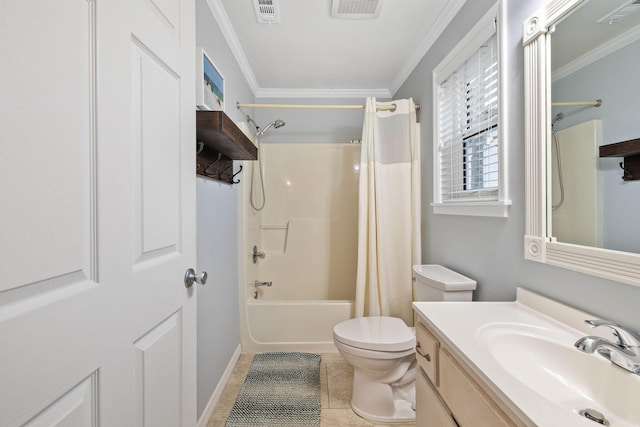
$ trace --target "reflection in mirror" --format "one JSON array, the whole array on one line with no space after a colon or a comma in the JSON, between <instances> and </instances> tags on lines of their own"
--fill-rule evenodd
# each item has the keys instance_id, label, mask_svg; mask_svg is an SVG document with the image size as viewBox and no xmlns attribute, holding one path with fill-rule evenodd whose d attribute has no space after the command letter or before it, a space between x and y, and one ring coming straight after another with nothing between
<instances>
[{"instance_id":1,"label":"reflection in mirror","mask_svg":"<svg viewBox=\"0 0 640 427\"><path fill-rule=\"evenodd\" d=\"M558 23L551 37L551 75L552 85L551 136L548 149L552 181L547 203L554 208L548 210L548 234L560 242L640 253L640 180L624 180L620 162L631 164L634 158L620 156L600 157L600 147L640 137L640 5L631 0L592 0L586 2ZM557 105L565 102L584 102L584 105Z\"/></svg>"},{"instance_id":2,"label":"reflection in mirror","mask_svg":"<svg viewBox=\"0 0 640 427\"><path fill-rule=\"evenodd\" d=\"M617 0L548 0L523 23L525 124L526 166L526 207L524 245L524 255L526 259L573 270L640 287L640 251L634 244L640 241L637 235L620 243L610 244L610 230L616 225L607 217L613 213L635 220L640 218L637 205L638 182L629 179L640 179L640 130L632 118L637 110L634 103L640 93L636 74L637 64L630 70L620 63L608 63L618 55L617 61L632 61L640 55L628 53L636 39L637 21L628 25L628 29L604 44L595 44L583 48L581 42L591 38L595 31L593 18L576 19L577 13L584 13L591 4L623 4ZM623 174L612 167L610 161L590 154L588 163L598 163L594 178L587 173L588 166L579 161L577 169L582 170L583 177L578 177L579 193L592 192L603 201L595 209L594 220L601 224L592 237L593 241L582 244L573 244L557 240L558 230L553 228L552 199L558 202L561 194L551 195L551 122L560 113L554 125L554 130L560 131L581 123L598 120L586 125L591 136L595 132L595 140L588 143L599 147L599 152L619 156L613 162L622 163L633 174ZM552 39L559 43L556 52L564 46L568 49L555 59L556 64L552 73L551 61ZM622 228L624 234L638 234L638 226L633 222L627 222ZM572 101L590 102L581 106L557 106L552 112L552 103ZM569 214L569 235L561 237L566 240L574 239L576 234L570 230L577 222L577 218ZM562 44L562 28L566 28L569 41ZM587 82L586 75L589 70L599 77ZM613 250L596 247L600 238L603 246L617 248ZM563 165L566 158L573 160L574 154L561 155ZM609 186L607 174L613 176L613 187ZM624 4L633 7L636 0L627 0ZM638 19L638 15L632 13L624 19ZM596 99L602 99L602 106L594 107ZM619 150L621 143L627 152L623 156ZM564 202L571 196L565 187ZM622 82L622 89L615 87L614 82ZM558 144L562 150L565 141L561 140ZM618 142L634 138L635 142ZM575 26L570 25L572 18L576 20ZM604 25L613 28L617 23ZM621 47L612 47L619 42Z\"/></svg>"}]
</instances>

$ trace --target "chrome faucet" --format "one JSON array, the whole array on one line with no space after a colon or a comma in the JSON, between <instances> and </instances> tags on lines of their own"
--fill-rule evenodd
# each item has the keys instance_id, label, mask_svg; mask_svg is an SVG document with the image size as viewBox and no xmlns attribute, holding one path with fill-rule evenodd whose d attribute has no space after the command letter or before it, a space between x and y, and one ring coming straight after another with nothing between
<instances>
[{"instance_id":1,"label":"chrome faucet","mask_svg":"<svg viewBox=\"0 0 640 427\"><path fill-rule=\"evenodd\" d=\"M272 282L270 281L261 281L255 280L254 285L257 288L263 286L270 287L272 286Z\"/></svg>"},{"instance_id":2,"label":"chrome faucet","mask_svg":"<svg viewBox=\"0 0 640 427\"><path fill-rule=\"evenodd\" d=\"M577 349L586 353L597 353L613 363L635 374L640 375L640 333L629 328L606 320L585 320L585 322L593 328L601 326L605 326L610 328L617 340L616 344L604 338L596 336L587 336L579 339L574 345Z\"/></svg>"}]
</instances>

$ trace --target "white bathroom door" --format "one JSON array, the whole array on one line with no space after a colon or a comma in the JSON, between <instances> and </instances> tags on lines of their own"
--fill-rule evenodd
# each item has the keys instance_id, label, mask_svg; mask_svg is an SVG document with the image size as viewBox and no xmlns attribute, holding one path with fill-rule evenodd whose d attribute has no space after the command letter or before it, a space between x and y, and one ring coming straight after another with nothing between
<instances>
[{"instance_id":1,"label":"white bathroom door","mask_svg":"<svg viewBox=\"0 0 640 427\"><path fill-rule=\"evenodd\" d=\"M196 424L195 368L195 287L187 289L182 281L186 269L195 265L195 98L194 93L195 21L194 0L0 0L0 272L0 426L192 426Z\"/></svg>"}]
</instances>

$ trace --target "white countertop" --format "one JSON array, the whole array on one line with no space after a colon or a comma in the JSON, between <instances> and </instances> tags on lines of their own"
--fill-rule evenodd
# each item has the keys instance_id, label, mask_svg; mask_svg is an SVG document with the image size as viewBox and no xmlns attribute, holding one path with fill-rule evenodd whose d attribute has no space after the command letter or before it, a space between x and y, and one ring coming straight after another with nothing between
<instances>
[{"instance_id":1,"label":"white countertop","mask_svg":"<svg viewBox=\"0 0 640 427\"><path fill-rule=\"evenodd\" d=\"M562 342L567 341L567 346L574 350L573 343L585 334L580 325L589 315L519 288L517 302L414 302L413 307L416 313L428 325L445 337L446 344L456 349L475 372L490 383L491 388L499 394L507 397L512 403L511 407L531 420L532 425L544 426L579 426L594 427L599 424L586 419L559 405L525 385L504 369L487 349L487 345L483 343L483 331L488 325L503 324L517 324L535 328L543 334L561 334ZM563 323L549 316L562 312Z\"/></svg>"}]
</instances>

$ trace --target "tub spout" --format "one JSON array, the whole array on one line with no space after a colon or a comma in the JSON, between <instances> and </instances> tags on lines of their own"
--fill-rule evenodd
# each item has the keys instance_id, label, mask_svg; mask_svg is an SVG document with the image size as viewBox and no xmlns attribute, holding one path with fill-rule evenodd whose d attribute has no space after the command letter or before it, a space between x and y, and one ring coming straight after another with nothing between
<instances>
[{"instance_id":1,"label":"tub spout","mask_svg":"<svg viewBox=\"0 0 640 427\"><path fill-rule=\"evenodd\" d=\"M254 286L257 288L263 286L270 287L272 286L272 282L270 281L260 281L256 280L254 283Z\"/></svg>"}]
</instances>

